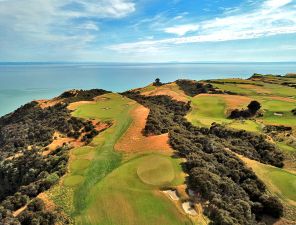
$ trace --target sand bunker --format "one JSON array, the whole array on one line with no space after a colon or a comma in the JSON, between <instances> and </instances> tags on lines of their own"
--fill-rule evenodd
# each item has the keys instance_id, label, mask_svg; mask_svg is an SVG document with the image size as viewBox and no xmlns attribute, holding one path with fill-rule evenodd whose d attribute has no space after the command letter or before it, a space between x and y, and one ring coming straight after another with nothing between
<instances>
[{"instance_id":1,"label":"sand bunker","mask_svg":"<svg viewBox=\"0 0 296 225\"><path fill-rule=\"evenodd\" d=\"M188 214L192 216L197 216L198 214L196 210L195 211L194 206L192 202L184 202L183 204L182 202L182 207L186 214Z\"/></svg>"},{"instance_id":2,"label":"sand bunker","mask_svg":"<svg viewBox=\"0 0 296 225\"><path fill-rule=\"evenodd\" d=\"M166 151L172 152L173 151L168 143L168 134L159 135L155 136L150 136L148 137L144 136L142 132L145 127L147 118L149 113L149 109L145 108L145 107L141 105L132 110L131 114L133 121L131 125L126 132L118 142L115 146L116 150L124 152L130 152L153 151L167 152Z\"/></svg>"},{"instance_id":3,"label":"sand bunker","mask_svg":"<svg viewBox=\"0 0 296 225\"><path fill-rule=\"evenodd\" d=\"M176 190L167 190L162 192L169 196L169 198L175 201L177 201L181 198L179 198Z\"/></svg>"}]
</instances>

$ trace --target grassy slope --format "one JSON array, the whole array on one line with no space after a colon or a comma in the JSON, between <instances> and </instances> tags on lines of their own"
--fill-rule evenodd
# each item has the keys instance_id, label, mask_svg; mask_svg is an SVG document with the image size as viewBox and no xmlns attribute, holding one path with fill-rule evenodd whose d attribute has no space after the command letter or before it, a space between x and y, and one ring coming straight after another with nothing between
<instances>
[{"instance_id":1,"label":"grassy slope","mask_svg":"<svg viewBox=\"0 0 296 225\"><path fill-rule=\"evenodd\" d=\"M296 217L296 191L295 193L296 187L296 174L285 170L260 163L253 160L248 160L250 159L243 158L247 165L251 167L259 178L265 183L270 191L278 196L283 202L286 208L286 215L285 217L294 221Z\"/></svg>"},{"instance_id":2,"label":"grassy slope","mask_svg":"<svg viewBox=\"0 0 296 225\"><path fill-rule=\"evenodd\" d=\"M187 117L192 122L197 125L209 126L212 122L225 123L225 125L236 129L243 129L255 132L261 132L260 124L273 124L291 126L296 130L296 118L292 115L291 110L296 108L296 103L287 99L272 99L273 96L289 98L288 97L296 96L296 89L290 88L275 84L269 84L260 82L250 82L256 84L263 84L263 87L259 86L252 89L250 86L241 84L213 84L216 86L224 90L229 90L255 99L261 103L264 114L264 116L255 120L247 120L240 122L233 122L226 118L226 114L227 108L226 104L220 96L197 96L192 99L192 105L193 109ZM286 207L287 218L295 220L296 216L295 212L296 210L296 175L283 169L276 168L255 162L249 160L248 164L264 182L267 185L268 189L282 199ZM278 147L284 151L288 156L296 151L296 149L283 143L277 143ZM251 81L233 80L223 80L230 82L249 82ZM284 116L277 116L273 114L280 111ZM238 97L234 95L233 98Z\"/></svg>"},{"instance_id":3,"label":"grassy slope","mask_svg":"<svg viewBox=\"0 0 296 225\"><path fill-rule=\"evenodd\" d=\"M243 121L239 121L227 119L227 114L226 116L227 109L227 105L224 99L220 96L197 96L192 98L192 108L191 112L187 115L187 119L195 125L200 125L209 127L213 122L224 124L230 127L237 129L244 129L248 131L255 132L259 132L260 128L259 124L253 121L249 120Z\"/></svg>"},{"instance_id":4,"label":"grassy slope","mask_svg":"<svg viewBox=\"0 0 296 225\"><path fill-rule=\"evenodd\" d=\"M182 171L177 160L166 156L153 154L137 157L127 162L115 170L103 180L93 187L89 195L93 200L89 207L77 220L79 224L100 224L104 225L115 224L141 224L145 225L156 224L191 224L190 220L180 213L167 197L157 191L157 190L164 185L182 184L184 181L180 175ZM158 185L150 185L143 182L138 175L138 169L147 166L147 161L154 160L154 165L159 170L150 171L149 181ZM162 172L163 162L169 162L169 168ZM169 182L159 184L159 176ZM173 173L173 180L171 176Z\"/></svg>"},{"instance_id":5,"label":"grassy slope","mask_svg":"<svg viewBox=\"0 0 296 225\"><path fill-rule=\"evenodd\" d=\"M186 216L181 214L175 206L165 197L156 191L161 185L155 186L150 186L142 182L135 174L137 170L137 166L152 158L145 156L136 159L123 165L121 154L114 151L114 146L117 141L124 133L130 125L132 120L129 114L130 110L135 106L135 103L128 99L116 94L107 94L95 104L90 104L80 105L74 113L72 114L77 117L115 121L113 126L96 137L89 146L79 148L71 150L71 157L69 165L69 172L58 186L57 185L51 190L49 194L56 204L62 207L67 214L74 218L75 223L82 224L140 224L144 224L145 220L149 224L159 224L159 220L164 224L190 224L191 222ZM159 178L159 176L166 177L168 171L174 178L171 182L168 178L165 184L170 185L182 183L185 180L181 176L181 171L178 160L174 160L167 156L153 155L154 164L159 162L161 167L165 161L168 165L166 170L159 170L155 177ZM135 208L128 208L132 205ZM130 213L135 213L129 217Z\"/></svg>"}]
</instances>

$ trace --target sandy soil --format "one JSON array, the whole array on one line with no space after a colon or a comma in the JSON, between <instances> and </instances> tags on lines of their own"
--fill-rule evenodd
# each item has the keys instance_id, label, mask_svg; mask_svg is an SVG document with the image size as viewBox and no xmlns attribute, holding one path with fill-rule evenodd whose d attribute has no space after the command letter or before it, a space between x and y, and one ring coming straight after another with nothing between
<instances>
[{"instance_id":1,"label":"sandy soil","mask_svg":"<svg viewBox=\"0 0 296 225\"><path fill-rule=\"evenodd\" d=\"M38 100L36 101L40 104L39 105L42 109L53 106L63 101L61 100L63 99L56 99L46 100L42 99L44 100Z\"/></svg>"},{"instance_id":2,"label":"sandy soil","mask_svg":"<svg viewBox=\"0 0 296 225\"><path fill-rule=\"evenodd\" d=\"M263 87L255 85L247 84L240 84L236 86L246 89L251 89L257 92L257 93L264 94L271 94L271 91Z\"/></svg>"},{"instance_id":3,"label":"sandy soil","mask_svg":"<svg viewBox=\"0 0 296 225\"><path fill-rule=\"evenodd\" d=\"M67 108L70 110L74 110L81 105L86 104L95 104L95 102L93 101L80 101L78 102L74 102L69 104Z\"/></svg>"},{"instance_id":4,"label":"sandy soil","mask_svg":"<svg viewBox=\"0 0 296 225\"><path fill-rule=\"evenodd\" d=\"M55 210L56 206L55 205L48 197L46 193L40 193L37 197L41 199L41 201L42 199L45 205L45 209L49 211L51 211Z\"/></svg>"},{"instance_id":5,"label":"sandy soil","mask_svg":"<svg viewBox=\"0 0 296 225\"><path fill-rule=\"evenodd\" d=\"M296 102L296 100L291 98L276 96L273 96L269 97L269 99L276 100L284 101L294 103Z\"/></svg>"},{"instance_id":6,"label":"sandy soil","mask_svg":"<svg viewBox=\"0 0 296 225\"><path fill-rule=\"evenodd\" d=\"M218 94L201 94L197 96L217 96L222 97L225 101L227 105L228 108L232 109L239 108L244 105L250 103L253 99L249 97L245 96L236 95Z\"/></svg>"},{"instance_id":7,"label":"sandy soil","mask_svg":"<svg viewBox=\"0 0 296 225\"><path fill-rule=\"evenodd\" d=\"M149 113L149 109L145 108L145 107L141 105L132 110L131 114L133 121L131 125L126 132L118 142L115 146L115 149L119 151L128 153L131 152L135 153L136 152L150 151L171 152L173 151L168 143L168 134L166 134L155 136L151 136L147 137L143 135L142 131L145 127L147 118Z\"/></svg>"},{"instance_id":8,"label":"sandy soil","mask_svg":"<svg viewBox=\"0 0 296 225\"><path fill-rule=\"evenodd\" d=\"M196 210L195 211L194 207L191 206L194 205L190 202L184 202L183 204L182 202L182 207L186 214L188 214L192 216L197 216L198 214Z\"/></svg>"},{"instance_id":9,"label":"sandy soil","mask_svg":"<svg viewBox=\"0 0 296 225\"><path fill-rule=\"evenodd\" d=\"M169 195L169 198L175 201L178 201L180 199L177 194L177 191L175 190L167 190L162 192L165 193L168 197Z\"/></svg>"},{"instance_id":10,"label":"sandy soil","mask_svg":"<svg viewBox=\"0 0 296 225\"><path fill-rule=\"evenodd\" d=\"M147 96L154 96L165 95L169 96L173 99L177 101L188 102L188 98L184 92L176 87L176 84L172 83L170 84L168 84L158 87L154 90L143 92L140 94ZM176 90L177 88L177 92Z\"/></svg>"}]
</instances>

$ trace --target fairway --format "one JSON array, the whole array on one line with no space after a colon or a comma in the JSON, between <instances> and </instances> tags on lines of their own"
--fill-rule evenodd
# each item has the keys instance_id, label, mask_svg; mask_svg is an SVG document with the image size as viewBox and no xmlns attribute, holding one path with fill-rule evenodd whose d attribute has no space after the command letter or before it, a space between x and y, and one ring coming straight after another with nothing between
<instances>
[{"instance_id":1,"label":"fairway","mask_svg":"<svg viewBox=\"0 0 296 225\"><path fill-rule=\"evenodd\" d=\"M114 146L126 131L131 124L132 120L129 112L137 106L134 102L117 94L105 94L99 101L88 104L77 105L79 106L72 114L78 117L89 118L104 121L113 121L113 125L96 137L93 140L88 146L81 147L71 150L71 155L69 165L69 172L60 184L53 189L55 191L48 194L55 203L63 208L74 220L76 224L115 224L136 224L152 225L165 224L192 224L190 219L183 215L175 205L165 196L159 192L159 188L166 186L173 186L181 184L185 181L180 164L180 160L173 159L169 156L158 154L139 155L129 156L130 160L122 165L122 155L114 150Z\"/></svg>"},{"instance_id":2,"label":"fairway","mask_svg":"<svg viewBox=\"0 0 296 225\"><path fill-rule=\"evenodd\" d=\"M222 123L228 123L232 120L227 119L225 116L226 104L223 98L218 96L197 96L193 98L192 99L192 108L191 112L187 115L187 119L195 125L199 125L210 126L213 122Z\"/></svg>"},{"instance_id":3,"label":"fairway","mask_svg":"<svg viewBox=\"0 0 296 225\"><path fill-rule=\"evenodd\" d=\"M213 122L223 124L231 128L237 129L241 129L252 132L258 132L261 130L260 126L256 121L252 120L232 120L227 118L227 112L229 106L233 106L233 102L237 106L244 106L248 98L240 96L230 95L226 98L220 95L200 95L192 98L192 108L191 112L187 116L188 120L195 125L200 126L204 126L209 127ZM236 99L241 99L241 104L236 100L231 101L231 98Z\"/></svg>"},{"instance_id":4,"label":"fairway","mask_svg":"<svg viewBox=\"0 0 296 225\"><path fill-rule=\"evenodd\" d=\"M175 172L172 164L170 160L166 158L162 158L158 156L149 156L151 157L146 157L145 161L142 162L139 166L137 170L137 173L139 177L144 183L153 185L158 186L169 184L175 177Z\"/></svg>"},{"instance_id":5,"label":"fairway","mask_svg":"<svg viewBox=\"0 0 296 225\"><path fill-rule=\"evenodd\" d=\"M291 173L283 169L278 168L263 164L253 160L247 159L243 157L243 159L247 165L251 167L259 178L266 184L269 190L275 194L285 202L285 203L294 207L296 207L296 174Z\"/></svg>"},{"instance_id":6,"label":"fairway","mask_svg":"<svg viewBox=\"0 0 296 225\"><path fill-rule=\"evenodd\" d=\"M93 186L120 165L121 161L121 155L114 151L114 146L117 141L127 129L132 121L129 115L129 111L134 107L134 103L130 100L121 96L121 95L112 93L101 96L101 100L95 103L79 105L77 109L73 113L74 116L89 119L89 118L99 120L109 120L113 121L113 126L103 132L94 138L90 145L71 150L71 155L69 163L69 172L62 183L56 187L54 193L50 193L51 198L62 207L72 208L69 216L73 217L86 208L91 200L88 195ZM65 198L61 195L66 192L67 192L70 186L72 195Z\"/></svg>"},{"instance_id":7,"label":"fairway","mask_svg":"<svg viewBox=\"0 0 296 225\"><path fill-rule=\"evenodd\" d=\"M157 154L149 154L131 160L121 166L115 170L96 185L92 189L89 195L91 196L92 202L83 214L76 218L77 224L98 224L102 225L117 224L123 225L127 224L142 225L181 225L192 224L190 220L177 209L168 198L157 190L164 184L155 176L161 176L167 185L178 185L183 183L184 179L180 165L180 160ZM152 185L142 181L138 174L138 169L146 167L148 162L153 163L160 166L158 171L153 171L154 174L147 179L153 182L157 182ZM167 175L168 168L170 176Z\"/></svg>"},{"instance_id":8,"label":"fairway","mask_svg":"<svg viewBox=\"0 0 296 225\"><path fill-rule=\"evenodd\" d=\"M290 126L296 126L296 121L295 116L290 111L296 107L296 103L294 102L290 102L278 100L272 100L264 98L261 102L262 102L262 107L265 112L263 118L263 122L267 124L276 124ZM278 115L279 112L282 115Z\"/></svg>"}]
</instances>

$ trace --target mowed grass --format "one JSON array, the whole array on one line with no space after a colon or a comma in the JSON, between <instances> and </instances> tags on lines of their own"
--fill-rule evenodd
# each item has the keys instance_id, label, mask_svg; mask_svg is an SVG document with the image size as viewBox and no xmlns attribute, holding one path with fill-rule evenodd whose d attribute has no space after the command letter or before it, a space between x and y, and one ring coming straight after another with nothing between
<instances>
[{"instance_id":1,"label":"mowed grass","mask_svg":"<svg viewBox=\"0 0 296 225\"><path fill-rule=\"evenodd\" d=\"M294 88L276 84L272 84L260 82L252 82L254 85L250 84L238 84L232 83L216 84L215 82L214 86L222 90L235 92L236 93L242 95L255 96L253 95L268 96L268 95L272 96L291 97L296 96L296 89ZM229 81L226 78L225 82ZM257 84L259 84L263 86L256 85Z\"/></svg>"},{"instance_id":2,"label":"mowed grass","mask_svg":"<svg viewBox=\"0 0 296 225\"><path fill-rule=\"evenodd\" d=\"M117 225L159 225L192 224L190 220L178 210L171 200L158 191L165 186L182 184L184 179L180 165L180 160L172 158L168 156L153 153L143 156L137 157L127 162L115 170L92 188L89 195L93 201L85 211L76 218L77 224L93 224L108 225L112 224ZM149 171L144 177L144 182L142 172ZM155 164L152 167L151 163Z\"/></svg>"},{"instance_id":3,"label":"mowed grass","mask_svg":"<svg viewBox=\"0 0 296 225\"><path fill-rule=\"evenodd\" d=\"M191 112L187 115L187 119L195 125L202 125L207 126L209 127L213 122L222 123L228 123L232 121L228 119L225 116L226 104L222 97L216 96L197 96L191 99L192 104L192 108Z\"/></svg>"},{"instance_id":4,"label":"mowed grass","mask_svg":"<svg viewBox=\"0 0 296 225\"><path fill-rule=\"evenodd\" d=\"M144 183L153 185L157 186L166 184L169 185L171 181L175 178L175 172L173 166L173 165L169 159L165 158L161 158L157 156L150 156L138 166L137 173L139 177Z\"/></svg>"},{"instance_id":5,"label":"mowed grass","mask_svg":"<svg viewBox=\"0 0 296 225\"><path fill-rule=\"evenodd\" d=\"M87 104L81 105L73 113L74 116L87 119L108 120L112 120L114 124L108 129L93 139L93 140L89 146L71 150L72 156L69 163L69 172L59 185L60 186L54 188L55 193L51 193L52 199L57 200L56 203L63 208L67 209L67 211L72 218L80 214L84 209L88 207L92 199L89 198L89 193L92 187L120 165L121 161L121 154L114 151L114 146L117 141L128 128L132 120L128 112L133 108L134 102L117 94L107 94L101 97L103 98L94 104ZM69 193L74 193L65 198L60 195L66 192ZM72 192L65 191L71 188ZM72 209L70 213L68 209Z\"/></svg>"},{"instance_id":6,"label":"mowed grass","mask_svg":"<svg viewBox=\"0 0 296 225\"><path fill-rule=\"evenodd\" d=\"M289 171L260 163L256 161L252 160L245 159L244 161L248 164L247 165L251 167L259 178L265 183L270 191L275 194L282 200L287 204L291 206L296 207L296 174L290 173Z\"/></svg>"},{"instance_id":7,"label":"mowed grass","mask_svg":"<svg viewBox=\"0 0 296 225\"><path fill-rule=\"evenodd\" d=\"M296 103L292 102L288 102L279 100L275 100L263 99L260 101L262 105L262 109L264 110L263 122L267 124L274 124L290 126L296 126L296 117L292 114L291 110L295 108L296 107ZM277 115L277 113L281 113L283 115Z\"/></svg>"},{"instance_id":8,"label":"mowed grass","mask_svg":"<svg viewBox=\"0 0 296 225\"><path fill-rule=\"evenodd\" d=\"M101 120L112 120L113 124L110 128L101 133L87 146L71 150L71 156L69 164L69 171L59 184L53 188L49 196L59 206L73 219L75 224L122 224L126 225L135 224L191 224L191 220L181 213L177 207L165 196L158 189L167 185L176 185L184 182L184 177L180 164L180 160L173 159L168 156L154 154L142 156L136 156L131 160L123 164L122 159L122 155L114 150L114 146L119 139L125 132L132 122L129 112L136 106L136 103L117 94L108 94L103 96L101 100L95 103L80 105L72 114L81 118ZM148 182L146 184L138 175L138 168L142 168L143 175ZM145 173L144 167L148 169L149 173ZM154 167L149 169L152 163Z\"/></svg>"},{"instance_id":9,"label":"mowed grass","mask_svg":"<svg viewBox=\"0 0 296 225\"><path fill-rule=\"evenodd\" d=\"M199 126L203 126L210 127L213 122L220 123L218 124L223 124L231 128L240 130L241 129L252 132L259 132L261 129L260 125L256 121L250 120L243 120L245 121L238 120L234 120L228 119L226 113L227 109L227 105L223 97L219 96L197 96L192 99L192 108L191 112L187 116L188 120L195 125ZM233 96L234 98L237 96Z\"/></svg>"}]
</instances>

